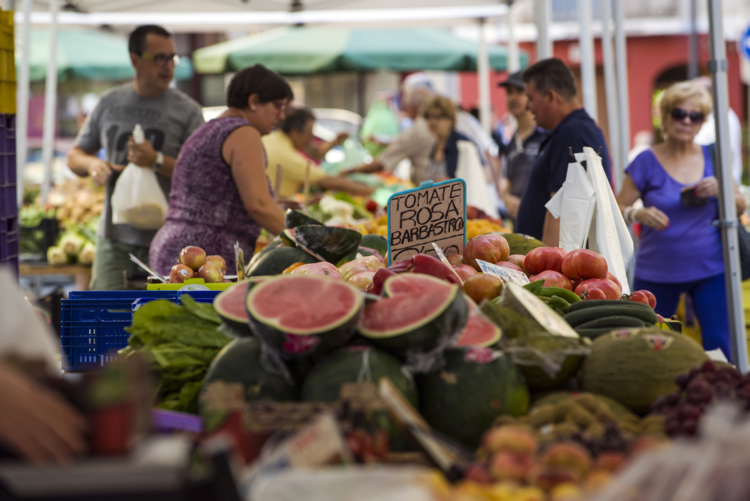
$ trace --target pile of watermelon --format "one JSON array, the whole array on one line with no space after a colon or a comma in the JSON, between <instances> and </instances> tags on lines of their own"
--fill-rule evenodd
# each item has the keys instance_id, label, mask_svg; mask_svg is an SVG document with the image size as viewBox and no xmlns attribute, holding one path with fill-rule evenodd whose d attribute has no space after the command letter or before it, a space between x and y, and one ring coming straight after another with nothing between
<instances>
[{"instance_id":1,"label":"pile of watermelon","mask_svg":"<svg viewBox=\"0 0 750 501\"><path fill-rule=\"evenodd\" d=\"M287 231L278 244L250 262L250 278L231 287L215 298L214 309L237 338L217 356L206 380L200 410L213 427L219 426L221 417L210 411L218 389L241 388L246 400L264 399L275 400L337 401L348 383L376 383L387 377L434 429L474 449L483 433L499 415L521 416L529 407L529 391L521 373L506 355L496 349L502 332L463 291L451 269L432 256L420 255L386 268L383 257L388 245L382 237L368 234L366 243L359 234L344 228L329 228L293 211L287 214ZM351 281L364 273L370 280ZM309 251L327 260L320 263Z\"/></svg>"}]
</instances>

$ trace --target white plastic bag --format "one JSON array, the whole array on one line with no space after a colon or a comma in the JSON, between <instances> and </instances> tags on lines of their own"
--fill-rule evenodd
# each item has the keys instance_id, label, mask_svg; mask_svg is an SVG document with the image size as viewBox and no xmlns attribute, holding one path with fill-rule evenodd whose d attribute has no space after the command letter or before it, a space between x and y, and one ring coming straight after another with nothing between
<instances>
[{"instance_id":1,"label":"white plastic bag","mask_svg":"<svg viewBox=\"0 0 750 501\"><path fill-rule=\"evenodd\" d=\"M481 162L477 148L471 141L458 141L457 145L459 153L456 174L456 178L460 178L464 180L466 184L466 205L474 206L482 210L491 217L497 218L498 214L497 207L492 203L488 189L488 185Z\"/></svg>"},{"instance_id":2,"label":"white plastic bag","mask_svg":"<svg viewBox=\"0 0 750 501\"><path fill-rule=\"evenodd\" d=\"M155 230L163 225L168 207L168 201L160 186L155 172L150 168L144 168L129 162L117 181L111 198L112 218L113 224L125 224L143 230ZM136 143L141 144L145 138L141 126L136 124L133 134Z\"/></svg>"}]
</instances>

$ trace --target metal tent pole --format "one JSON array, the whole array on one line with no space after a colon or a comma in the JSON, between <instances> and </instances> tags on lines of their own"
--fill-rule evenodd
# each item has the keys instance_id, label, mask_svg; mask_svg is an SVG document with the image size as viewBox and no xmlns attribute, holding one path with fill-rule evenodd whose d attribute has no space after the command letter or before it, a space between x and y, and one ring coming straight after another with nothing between
<instances>
[{"instance_id":1,"label":"metal tent pole","mask_svg":"<svg viewBox=\"0 0 750 501\"><path fill-rule=\"evenodd\" d=\"M511 74L520 70L520 53L514 25L515 24L513 2L512 0L508 1L508 12L506 16L506 23L508 32L507 53L508 60L507 63L507 72Z\"/></svg>"},{"instance_id":2,"label":"metal tent pole","mask_svg":"<svg viewBox=\"0 0 750 501\"><path fill-rule=\"evenodd\" d=\"M690 79L696 78L699 74L698 67L698 43L697 20L697 0L690 0L690 26L689 49L689 54L688 77Z\"/></svg>"},{"instance_id":3,"label":"metal tent pole","mask_svg":"<svg viewBox=\"0 0 750 501\"><path fill-rule=\"evenodd\" d=\"M613 12L615 24L615 42L616 64L617 86L619 109L620 155L619 164L624 170L628 164L628 155L631 143L630 134L630 121L628 67L626 40L624 29L624 18L623 13L622 0L613 0Z\"/></svg>"},{"instance_id":4,"label":"metal tent pole","mask_svg":"<svg viewBox=\"0 0 750 501\"><path fill-rule=\"evenodd\" d=\"M726 47L723 35L723 21L721 0L708 0L710 52L711 58L708 66L712 76L713 94L713 105L716 133L716 157L717 167L716 172L720 187L718 199L723 247L730 332L732 333L732 360L743 374L748 372L748 358L746 332L742 296L737 226L738 222L734 200L734 188L731 174L728 125L728 95Z\"/></svg>"},{"instance_id":5,"label":"metal tent pole","mask_svg":"<svg viewBox=\"0 0 750 501\"><path fill-rule=\"evenodd\" d=\"M535 0L534 6L537 31L537 41L536 43L537 61L553 57L553 45L549 31L551 22L551 0Z\"/></svg>"},{"instance_id":6,"label":"metal tent pole","mask_svg":"<svg viewBox=\"0 0 750 501\"><path fill-rule=\"evenodd\" d=\"M16 129L16 148L17 174L16 178L18 207L22 206L23 194L23 170L27 160L28 118L30 87L30 40L32 0L23 0L22 9L24 17L21 27L21 51L20 66L18 75Z\"/></svg>"},{"instance_id":7,"label":"metal tent pole","mask_svg":"<svg viewBox=\"0 0 750 501\"><path fill-rule=\"evenodd\" d=\"M620 128L617 87L612 38L611 19L611 0L601 0L602 39L602 47L604 68L609 137L609 147L613 160L613 171L615 183L615 191L618 192L622 186L625 165L621 164Z\"/></svg>"},{"instance_id":8,"label":"metal tent pole","mask_svg":"<svg viewBox=\"0 0 750 501\"><path fill-rule=\"evenodd\" d=\"M55 144L57 97L57 64L56 60L57 50L57 36L59 0L50 0L49 4L50 8L51 21L49 27L49 56L45 84L44 122L43 127L43 162L45 170L45 176L42 188L42 200L46 205L51 184L52 166L54 160Z\"/></svg>"},{"instance_id":9,"label":"metal tent pole","mask_svg":"<svg viewBox=\"0 0 750 501\"><path fill-rule=\"evenodd\" d=\"M577 0L577 6L579 22L579 43L581 55L581 67L582 89L584 107L593 120L598 121L596 86L596 63L594 55L593 38L591 27L592 20L591 5L590 0Z\"/></svg>"},{"instance_id":10,"label":"metal tent pole","mask_svg":"<svg viewBox=\"0 0 750 501\"><path fill-rule=\"evenodd\" d=\"M479 39L477 61L478 84L479 100L480 122L485 132L490 133L492 129L492 122L490 100L490 84L489 55L486 38L486 19L482 18L479 21Z\"/></svg>"}]
</instances>

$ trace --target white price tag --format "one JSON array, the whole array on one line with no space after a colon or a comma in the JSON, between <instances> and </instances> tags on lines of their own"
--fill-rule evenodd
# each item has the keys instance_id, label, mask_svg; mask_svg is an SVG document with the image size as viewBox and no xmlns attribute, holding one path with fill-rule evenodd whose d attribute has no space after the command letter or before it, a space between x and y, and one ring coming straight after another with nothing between
<instances>
[{"instance_id":1,"label":"white price tag","mask_svg":"<svg viewBox=\"0 0 750 501\"><path fill-rule=\"evenodd\" d=\"M438 257L454 274L458 279L460 284L463 285L463 281L457 273L443 252L438 245L433 242L432 244L435 250Z\"/></svg>"},{"instance_id":2,"label":"white price tag","mask_svg":"<svg viewBox=\"0 0 750 501\"><path fill-rule=\"evenodd\" d=\"M489 263L478 259L477 262L484 273L495 276L506 282L510 282L522 286L530 283L528 278L524 273L508 268Z\"/></svg>"},{"instance_id":3,"label":"white price tag","mask_svg":"<svg viewBox=\"0 0 750 501\"><path fill-rule=\"evenodd\" d=\"M507 283L503 293L510 292L517 303L524 309L544 328L551 334L566 337L579 338L578 333L561 317L537 298L534 294L522 287L512 283Z\"/></svg>"}]
</instances>

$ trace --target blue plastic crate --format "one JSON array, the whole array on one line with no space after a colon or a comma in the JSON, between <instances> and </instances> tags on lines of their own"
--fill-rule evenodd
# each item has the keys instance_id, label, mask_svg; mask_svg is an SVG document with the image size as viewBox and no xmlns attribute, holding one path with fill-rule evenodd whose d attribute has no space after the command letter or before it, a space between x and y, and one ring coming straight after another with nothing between
<instances>
[{"instance_id":1,"label":"blue plastic crate","mask_svg":"<svg viewBox=\"0 0 750 501\"><path fill-rule=\"evenodd\" d=\"M67 371L84 371L98 368L117 358L117 351L127 346L129 335L124 329L130 326L134 309L150 301L164 299L177 303L182 293L187 293L200 302L212 302L218 291L78 291L69 293L69 299L61 301L61 333L63 356L63 368Z\"/></svg>"}]
</instances>

